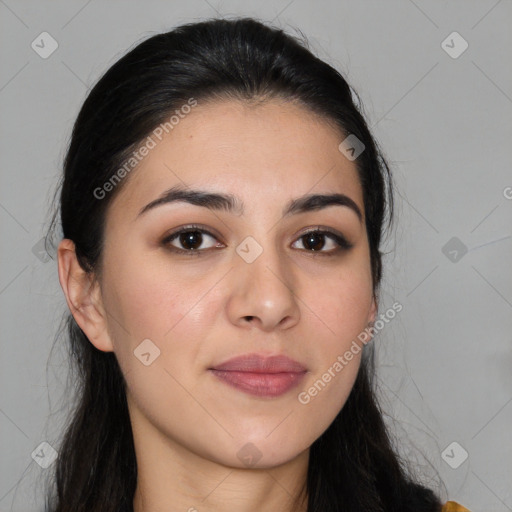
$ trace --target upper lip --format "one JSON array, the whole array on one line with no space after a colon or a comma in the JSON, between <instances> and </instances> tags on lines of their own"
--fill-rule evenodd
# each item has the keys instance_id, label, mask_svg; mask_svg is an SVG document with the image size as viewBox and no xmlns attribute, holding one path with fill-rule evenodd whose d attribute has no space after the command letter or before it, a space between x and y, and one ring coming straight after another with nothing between
<instances>
[{"instance_id":1,"label":"upper lip","mask_svg":"<svg viewBox=\"0 0 512 512\"><path fill-rule=\"evenodd\" d=\"M269 374L280 373L302 373L308 370L303 365L296 361L284 355L266 356L258 354L246 354L229 359L209 369L224 371L232 371Z\"/></svg>"}]
</instances>

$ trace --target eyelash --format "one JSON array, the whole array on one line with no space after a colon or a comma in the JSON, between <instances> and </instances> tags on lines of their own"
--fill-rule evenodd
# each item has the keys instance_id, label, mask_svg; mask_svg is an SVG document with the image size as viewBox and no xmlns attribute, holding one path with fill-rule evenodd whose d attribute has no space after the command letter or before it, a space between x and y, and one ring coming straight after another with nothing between
<instances>
[{"instance_id":1,"label":"eyelash","mask_svg":"<svg viewBox=\"0 0 512 512\"><path fill-rule=\"evenodd\" d=\"M160 243L172 252L189 256L200 256L207 251L215 250L214 248L189 250L180 249L170 245L180 234L191 232L199 232L207 235L217 240L217 237L206 229L199 225L192 224L184 227L166 236ZM299 236L296 241L311 234L325 235L336 243L338 247L328 251L313 251L305 249L299 249L302 251L311 253L314 256L335 256L342 252L350 250L354 245L349 242L341 235L330 230L323 229L319 226L314 229L307 231Z\"/></svg>"}]
</instances>

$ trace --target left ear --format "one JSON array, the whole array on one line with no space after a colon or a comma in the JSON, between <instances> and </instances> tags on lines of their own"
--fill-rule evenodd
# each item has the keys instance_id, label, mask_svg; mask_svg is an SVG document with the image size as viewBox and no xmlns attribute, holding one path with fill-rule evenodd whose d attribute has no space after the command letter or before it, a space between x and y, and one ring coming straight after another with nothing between
<instances>
[{"instance_id":1,"label":"left ear","mask_svg":"<svg viewBox=\"0 0 512 512\"><path fill-rule=\"evenodd\" d=\"M377 315L378 307L378 298L373 294L372 302L369 313L368 319L368 323L372 325L374 324Z\"/></svg>"}]
</instances>

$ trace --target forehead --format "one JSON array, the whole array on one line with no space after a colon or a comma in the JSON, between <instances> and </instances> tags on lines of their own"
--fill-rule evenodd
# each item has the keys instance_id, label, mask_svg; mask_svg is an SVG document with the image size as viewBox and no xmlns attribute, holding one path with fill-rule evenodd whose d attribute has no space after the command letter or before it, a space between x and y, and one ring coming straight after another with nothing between
<instances>
[{"instance_id":1,"label":"forehead","mask_svg":"<svg viewBox=\"0 0 512 512\"><path fill-rule=\"evenodd\" d=\"M241 198L248 211L264 204L279 208L290 199L308 193L324 193L341 192L351 197L363 212L362 193L355 164L344 157L338 147L344 136L338 128L313 112L297 104L275 99L253 106L236 100L198 103L188 114L176 117L159 138L152 134L152 147L129 175L110 208L112 216L122 213L123 217L136 215L143 206L174 185L193 186L230 193Z\"/></svg>"}]
</instances>

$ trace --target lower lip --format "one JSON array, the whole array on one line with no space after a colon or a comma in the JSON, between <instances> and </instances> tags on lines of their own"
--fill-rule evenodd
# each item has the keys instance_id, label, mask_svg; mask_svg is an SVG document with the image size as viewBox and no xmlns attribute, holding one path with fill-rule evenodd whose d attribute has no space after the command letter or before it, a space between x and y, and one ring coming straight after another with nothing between
<instances>
[{"instance_id":1,"label":"lower lip","mask_svg":"<svg viewBox=\"0 0 512 512\"><path fill-rule=\"evenodd\" d=\"M286 372L284 373L257 373L234 371L227 371L211 369L210 371L217 377L229 385L242 391L255 396L264 397L279 397L298 385L305 375L305 372L299 373Z\"/></svg>"}]
</instances>

